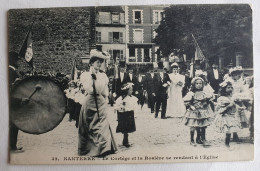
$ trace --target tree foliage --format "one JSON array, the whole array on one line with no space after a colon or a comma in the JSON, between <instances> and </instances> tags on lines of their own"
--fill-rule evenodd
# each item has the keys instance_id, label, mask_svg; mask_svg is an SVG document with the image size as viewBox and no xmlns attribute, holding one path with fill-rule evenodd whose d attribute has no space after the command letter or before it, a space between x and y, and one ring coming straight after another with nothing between
<instances>
[{"instance_id":1,"label":"tree foliage","mask_svg":"<svg viewBox=\"0 0 260 171\"><path fill-rule=\"evenodd\" d=\"M193 58L195 49L193 39L191 34L193 34L204 54L209 59L214 59L214 57L234 55L237 52L242 52L252 59L252 11L249 5L240 4L240 5L233 4L231 5L174 5L165 9L165 16L156 31L158 33L155 39L155 43L159 45L164 56L167 56L176 49L181 49L187 54L188 58Z\"/></svg>"}]
</instances>

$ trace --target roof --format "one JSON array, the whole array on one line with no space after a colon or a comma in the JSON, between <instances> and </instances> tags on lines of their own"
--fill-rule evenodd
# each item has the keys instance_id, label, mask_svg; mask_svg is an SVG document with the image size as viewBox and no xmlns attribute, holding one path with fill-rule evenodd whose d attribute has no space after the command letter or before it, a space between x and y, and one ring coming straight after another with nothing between
<instances>
[{"instance_id":1,"label":"roof","mask_svg":"<svg viewBox=\"0 0 260 171\"><path fill-rule=\"evenodd\" d=\"M96 6L96 11L103 12L124 12L124 10L122 6L98 6L97 8Z\"/></svg>"}]
</instances>

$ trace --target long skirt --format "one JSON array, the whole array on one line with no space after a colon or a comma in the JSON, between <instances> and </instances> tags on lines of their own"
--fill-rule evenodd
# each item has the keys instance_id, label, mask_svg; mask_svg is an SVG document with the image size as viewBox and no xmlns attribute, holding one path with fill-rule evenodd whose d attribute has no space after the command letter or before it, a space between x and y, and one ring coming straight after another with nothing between
<instances>
[{"instance_id":1,"label":"long skirt","mask_svg":"<svg viewBox=\"0 0 260 171\"><path fill-rule=\"evenodd\" d=\"M82 106L80 113L79 122L79 132L78 153L79 155L98 156L104 154L110 153L117 150L110 126L108 121L107 114L106 106L107 104L105 100L102 96L98 96L98 107L99 105L98 113L95 107L95 103L94 98L89 95L88 95L86 99L86 100Z\"/></svg>"},{"instance_id":2,"label":"long skirt","mask_svg":"<svg viewBox=\"0 0 260 171\"><path fill-rule=\"evenodd\" d=\"M183 117L186 111L186 106L185 108L184 102L182 96L182 89L177 87L177 89L174 84L170 90L169 100L168 98L167 103L167 116L174 117Z\"/></svg>"},{"instance_id":3,"label":"long skirt","mask_svg":"<svg viewBox=\"0 0 260 171\"><path fill-rule=\"evenodd\" d=\"M125 133L130 133L136 131L135 121L134 116L134 111L129 111L125 112L117 112L118 118L118 125L116 129L117 134L118 132Z\"/></svg>"}]
</instances>

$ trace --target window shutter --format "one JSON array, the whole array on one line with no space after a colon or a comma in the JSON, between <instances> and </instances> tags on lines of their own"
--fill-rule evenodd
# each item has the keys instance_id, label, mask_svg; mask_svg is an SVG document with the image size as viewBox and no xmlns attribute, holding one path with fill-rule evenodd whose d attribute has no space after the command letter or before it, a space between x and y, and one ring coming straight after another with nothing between
<instances>
[{"instance_id":1,"label":"window shutter","mask_svg":"<svg viewBox=\"0 0 260 171\"><path fill-rule=\"evenodd\" d=\"M113 32L109 32L109 42L112 43L113 41Z\"/></svg>"},{"instance_id":2,"label":"window shutter","mask_svg":"<svg viewBox=\"0 0 260 171\"><path fill-rule=\"evenodd\" d=\"M120 50L120 59L123 60L124 60L123 51L124 50Z\"/></svg>"},{"instance_id":3,"label":"window shutter","mask_svg":"<svg viewBox=\"0 0 260 171\"><path fill-rule=\"evenodd\" d=\"M119 43L123 43L123 32L119 32Z\"/></svg>"},{"instance_id":4,"label":"window shutter","mask_svg":"<svg viewBox=\"0 0 260 171\"><path fill-rule=\"evenodd\" d=\"M141 24L143 24L143 19L144 21L143 16L143 11L141 11Z\"/></svg>"},{"instance_id":5,"label":"window shutter","mask_svg":"<svg viewBox=\"0 0 260 171\"><path fill-rule=\"evenodd\" d=\"M148 62L152 62L152 50L153 49L149 48L149 53L150 61Z\"/></svg>"}]
</instances>

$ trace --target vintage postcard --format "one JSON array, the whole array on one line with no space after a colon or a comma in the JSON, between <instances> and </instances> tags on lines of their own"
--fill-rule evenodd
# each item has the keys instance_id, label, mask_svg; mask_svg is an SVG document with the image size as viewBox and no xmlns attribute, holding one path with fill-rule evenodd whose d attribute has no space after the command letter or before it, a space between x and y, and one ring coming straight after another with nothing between
<instances>
[{"instance_id":1,"label":"vintage postcard","mask_svg":"<svg viewBox=\"0 0 260 171\"><path fill-rule=\"evenodd\" d=\"M10 130L9 136L10 164L106 164L151 163L209 162L232 161L248 161L254 159L254 90L252 24L252 8L249 4L187 5L171 4L167 5L149 5L76 7L58 8L12 9L8 11L9 92Z\"/></svg>"}]
</instances>

